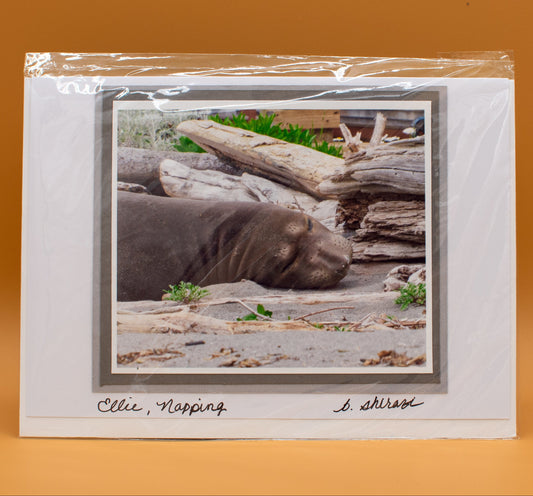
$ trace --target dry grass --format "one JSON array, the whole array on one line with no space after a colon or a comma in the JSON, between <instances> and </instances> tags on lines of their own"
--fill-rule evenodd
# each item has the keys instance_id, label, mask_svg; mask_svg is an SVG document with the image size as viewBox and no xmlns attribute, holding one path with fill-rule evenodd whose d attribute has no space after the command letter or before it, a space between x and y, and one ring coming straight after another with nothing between
<instances>
[{"instance_id":1,"label":"dry grass","mask_svg":"<svg viewBox=\"0 0 533 496\"><path fill-rule=\"evenodd\" d=\"M207 118L209 112L195 111L188 111L164 112L157 110L120 110L118 113L117 138L119 146L149 149L153 150L164 151L174 150L174 146L178 141L181 134L175 131L175 127L181 122L186 120L202 118Z\"/></svg>"}]
</instances>

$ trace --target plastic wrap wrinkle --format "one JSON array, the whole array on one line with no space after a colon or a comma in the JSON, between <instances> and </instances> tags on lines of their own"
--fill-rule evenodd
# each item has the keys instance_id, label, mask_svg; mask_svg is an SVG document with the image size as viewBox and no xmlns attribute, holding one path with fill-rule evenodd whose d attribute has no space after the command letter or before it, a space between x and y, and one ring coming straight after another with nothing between
<instances>
[{"instance_id":1,"label":"plastic wrap wrinkle","mask_svg":"<svg viewBox=\"0 0 533 496\"><path fill-rule=\"evenodd\" d=\"M29 53L26 58L25 75L31 77L70 75L100 72L113 76L163 75L178 76L332 76L340 80L361 77L499 77L514 78L513 65L510 55L503 52L482 52L478 54L467 52L464 59L458 58L425 59L407 58L282 56L227 54L214 55L206 54L163 54L145 55L141 54L55 53Z\"/></svg>"}]
</instances>

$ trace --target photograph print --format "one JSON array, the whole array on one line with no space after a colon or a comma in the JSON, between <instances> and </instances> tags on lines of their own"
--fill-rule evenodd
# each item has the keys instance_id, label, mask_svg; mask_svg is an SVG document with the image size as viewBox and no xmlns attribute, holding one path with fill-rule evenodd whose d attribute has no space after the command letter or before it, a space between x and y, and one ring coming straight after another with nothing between
<instances>
[{"instance_id":1,"label":"photograph print","mask_svg":"<svg viewBox=\"0 0 533 496\"><path fill-rule=\"evenodd\" d=\"M122 101L113 104L112 285L113 315L111 366L113 374L186 374L191 372L264 374L281 373L418 374L432 372L433 341L431 311L431 179L431 142L426 124L432 120L429 102L326 102L279 108L260 102L176 102L158 109L150 102Z\"/></svg>"}]
</instances>

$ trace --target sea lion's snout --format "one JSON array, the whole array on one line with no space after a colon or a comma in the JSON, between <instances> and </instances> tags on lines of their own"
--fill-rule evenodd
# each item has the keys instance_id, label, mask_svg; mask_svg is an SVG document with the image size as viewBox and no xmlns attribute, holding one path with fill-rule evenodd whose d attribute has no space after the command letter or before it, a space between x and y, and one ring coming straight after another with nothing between
<instances>
[{"instance_id":1,"label":"sea lion's snout","mask_svg":"<svg viewBox=\"0 0 533 496\"><path fill-rule=\"evenodd\" d=\"M326 238L318 243L318 249L317 253L313 258L313 262L312 266L316 267L315 271L314 282L316 288L326 288L334 286L345 277L349 269L352 259L352 247L350 242L341 236L330 232L328 231L322 235Z\"/></svg>"},{"instance_id":2,"label":"sea lion's snout","mask_svg":"<svg viewBox=\"0 0 533 496\"><path fill-rule=\"evenodd\" d=\"M349 267L351 263L352 256L351 247L350 249L350 255L346 255L343 257L343 261L341 265L335 271L339 276L343 277L347 274Z\"/></svg>"},{"instance_id":3,"label":"sea lion's snout","mask_svg":"<svg viewBox=\"0 0 533 496\"><path fill-rule=\"evenodd\" d=\"M282 279L277 281L276 285L301 289L319 289L335 286L348 272L352 258L352 250L351 243L340 235L334 234L317 221L307 216L303 216L300 223L291 223L288 227L287 231L293 239L292 244L297 247L292 259L292 263L286 266L290 270L284 270Z\"/></svg>"}]
</instances>

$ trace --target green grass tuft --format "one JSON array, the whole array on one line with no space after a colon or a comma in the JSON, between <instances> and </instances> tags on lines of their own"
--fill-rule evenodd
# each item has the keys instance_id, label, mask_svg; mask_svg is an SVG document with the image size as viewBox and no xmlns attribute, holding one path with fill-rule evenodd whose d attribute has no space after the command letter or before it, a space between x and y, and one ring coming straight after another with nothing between
<instances>
[{"instance_id":1,"label":"green grass tuft","mask_svg":"<svg viewBox=\"0 0 533 496\"><path fill-rule=\"evenodd\" d=\"M163 290L163 292L169 295L168 299L175 301L180 301L186 304L191 303L197 301L206 296L209 295L209 291L193 284L189 282L182 281L177 285L169 285L170 290Z\"/></svg>"},{"instance_id":2,"label":"green grass tuft","mask_svg":"<svg viewBox=\"0 0 533 496\"><path fill-rule=\"evenodd\" d=\"M426 302L426 284L422 283L417 285L411 283L407 283L404 287L400 289L400 295L395 301L395 303L401 306L401 310L406 310L411 304L424 305Z\"/></svg>"}]
</instances>

